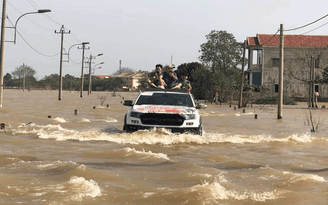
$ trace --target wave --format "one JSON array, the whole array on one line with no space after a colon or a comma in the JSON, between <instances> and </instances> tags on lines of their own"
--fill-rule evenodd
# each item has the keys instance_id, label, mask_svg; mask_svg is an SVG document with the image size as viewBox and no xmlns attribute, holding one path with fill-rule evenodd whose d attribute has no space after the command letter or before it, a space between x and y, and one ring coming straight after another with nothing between
<instances>
[{"instance_id":1,"label":"wave","mask_svg":"<svg viewBox=\"0 0 328 205\"><path fill-rule=\"evenodd\" d=\"M159 187L156 192L144 192L142 197L146 202L161 198L165 201L173 198L177 200L175 202L182 204L186 204L191 201L192 201L196 204L212 205L213 204L227 203L230 201L239 201L245 204L250 204L256 202L266 202L276 200L281 198L285 198L285 194L291 192L287 190L279 190L275 189L271 191L266 191L250 190L246 189L238 190L227 185L226 187L222 184L228 184L228 180L224 178L223 174L216 179L212 182L205 181L201 183L188 188L178 189L174 189L166 187Z\"/></svg>"},{"instance_id":2,"label":"wave","mask_svg":"<svg viewBox=\"0 0 328 205\"><path fill-rule=\"evenodd\" d=\"M66 120L65 119L60 117L56 117L55 119L54 117L54 121L57 123L65 123L68 121Z\"/></svg>"},{"instance_id":3,"label":"wave","mask_svg":"<svg viewBox=\"0 0 328 205\"><path fill-rule=\"evenodd\" d=\"M90 123L91 121L90 120L86 118L81 118L83 119L78 122L81 123Z\"/></svg>"},{"instance_id":4,"label":"wave","mask_svg":"<svg viewBox=\"0 0 328 205\"><path fill-rule=\"evenodd\" d=\"M258 202L264 202L269 200L273 200L285 197L282 195L286 193L289 191L280 191L276 190L270 191L265 191L245 190L239 191L232 189L230 190L221 185L218 181L214 181L213 183L205 182L204 183L200 185L196 185L190 188L190 191L193 192L201 193L201 200L205 200L203 201L207 203L205 204L217 203L219 199L220 200L237 200L241 201L250 200Z\"/></svg>"},{"instance_id":5,"label":"wave","mask_svg":"<svg viewBox=\"0 0 328 205\"><path fill-rule=\"evenodd\" d=\"M142 156L142 159L149 158L151 157L161 159L170 160L166 154L160 153L154 153L150 151L148 151L148 152L143 149L142 151L139 151L133 148L123 148L122 150L126 152L127 153L126 156L128 156L132 154L130 153L136 154Z\"/></svg>"},{"instance_id":6,"label":"wave","mask_svg":"<svg viewBox=\"0 0 328 205\"><path fill-rule=\"evenodd\" d=\"M141 130L133 133L127 133L119 129L114 126L110 126L103 129L97 130L98 129L81 131L66 129L59 124L37 125L34 123L20 125L17 130L14 131L13 134L35 134L42 139L52 139L62 141L66 140L89 141L107 141L122 144L160 144L164 145L181 144L202 144L225 143L241 144L250 143L254 144L275 142L282 143L310 143L316 140L323 140L327 142L328 138L317 137L310 133L298 134L294 134L287 136L273 136L264 134L260 135L243 135L233 134L211 133L206 133L202 136L184 133L185 134L176 134L164 129Z\"/></svg>"},{"instance_id":7,"label":"wave","mask_svg":"<svg viewBox=\"0 0 328 205\"><path fill-rule=\"evenodd\" d=\"M64 184L67 186L67 189L70 194L69 198L74 201L83 201L83 197L92 197L94 198L102 195L101 192L101 190L99 186L96 181L92 180L93 179L87 180L82 177L73 176L68 183Z\"/></svg>"},{"instance_id":8,"label":"wave","mask_svg":"<svg viewBox=\"0 0 328 205\"><path fill-rule=\"evenodd\" d=\"M298 182L301 181L305 181L322 182L326 182L324 178L324 177L319 176L314 174L307 174L293 173L288 171L284 171L283 174L287 176L289 179L288 181L292 183Z\"/></svg>"}]
</instances>

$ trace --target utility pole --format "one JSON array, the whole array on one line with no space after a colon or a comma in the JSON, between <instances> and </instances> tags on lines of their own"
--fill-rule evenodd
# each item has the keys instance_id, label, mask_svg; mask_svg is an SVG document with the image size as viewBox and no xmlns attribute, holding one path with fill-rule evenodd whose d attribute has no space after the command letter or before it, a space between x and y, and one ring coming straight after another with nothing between
<instances>
[{"instance_id":1,"label":"utility pole","mask_svg":"<svg viewBox=\"0 0 328 205\"><path fill-rule=\"evenodd\" d=\"M315 107L314 103L315 97L314 89L315 90L314 84L315 76L315 61L313 56L311 56L311 61L310 76L310 86L309 90L312 109L313 108Z\"/></svg>"},{"instance_id":2,"label":"utility pole","mask_svg":"<svg viewBox=\"0 0 328 205\"><path fill-rule=\"evenodd\" d=\"M90 48L86 48L85 45L90 43L88 42L83 42L82 45L82 49L81 47L82 51L82 63L81 78L81 84L80 97L83 97L83 85L84 81L83 83L84 77L84 51L85 49L89 49Z\"/></svg>"},{"instance_id":3,"label":"utility pole","mask_svg":"<svg viewBox=\"0 0 328 205\"><path fill-rule=\"evenodd\" d=\"M103 53L100 53L100 54L93 56L90 54L89 63L89 82L88 95L90 95L92 91L92 78L91 69L92 59L94 59L99 56L103 55ZM103 62L101 63L99 64L101 64L105 63Z\"/></svg>"},{"instance_id":4,"label":"utility pole","mask_svg":"<svg viewBox=\"0 0 328 205\"><path fill-rule=\"evenodd\" d=\"M282 115L283 99L283 74L284 66L283 68L284 62L284 37L283 28L283 24L280 24L280 59L279 76L279 90L278 107L278 114L277 119L282 119Z\"/></svg>"},{"instance_id":5,"label":"utility pole","mask_svg":"<svg viewBox=\"0 0 328 205\"><path fill-rule=\"evenodd\" d=\"M1 27L1 32L0 57L0 108L2 108L3 95L4 85L4 80L3 82L4 74L4 53L5 35L5 29L6 11L6 0L3 0L3 5Z\"/></svg>"},{"instance_id":6,"label":"utility pole","mask_svg":"<svg viewBox=\"0 0 328 205\"><path fill-rule=\"evenodd\" d=\"M26 77L26 67L24 63L23 64L23 91L25 91Z\"/></svg>"},{"instance_id":7,"label":"utility pole","mask_svg":"<svg viewBox=\"0 0 328 205\"><path fill-rule=\"evenodd\" d=\"M91 80L92 82L91 69L91 65L93 56L90 54L89 63L89 82L88 95L92 94L91 93L92 84L91 86L92 83Z\"/></svg>"},{"instance_id":8,"label":"utility pole","mask_svg":"<svg viewBox=\"0 0 328 205\"><path fill-rule=\"evenodd\" d=\"M59 32L55 31L56 34L61 34L61 42L60 59L60 70L59 75L60 73L59 82L59 93L58 100L60 101L62 97L62 72L63 56L63 42L64 34L69 34L70 32L71 31L65 32L65 30L64 26L63 24Z\"/></svg>"},{"instance_id":9,"label":"utility pole","mask_svg":"<svg viewBox=\"0 0 328 205\"><path fill-rule=\"evenodd\" d=\"M240 91L240 95L239 99L238 108L241 108L243 103L242 104L243 100L243 91L244 75L245 60L246 46L246 41L245 39L244 44L243 57L242 61L242 65L241 80Z\"/></svg>"}]
</instances>

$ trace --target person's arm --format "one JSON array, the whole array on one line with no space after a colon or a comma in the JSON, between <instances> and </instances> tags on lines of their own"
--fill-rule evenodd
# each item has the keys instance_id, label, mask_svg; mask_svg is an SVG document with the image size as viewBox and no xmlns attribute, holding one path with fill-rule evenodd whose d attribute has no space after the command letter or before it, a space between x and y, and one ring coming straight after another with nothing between
<instances>
[{"instance_id":1,"label":"person's arm","mask_svg":"<svg viewBox=\"0 0 328 205\"><path fill-rule=\"evenodd\" d=\"M159 75L159 79L162 86L165 86L166 84L163 78L163 75Z\"/></svg>"},{"instance_id":2,"label":"person's arm","mask_svg":"<svg viewBox=\"0 0 328 205\"><path fill-rule=\"evenodd\" d=\"M176 82L178 79L178 77L177 77L175 72L170 72L169 74Z\"/></svg>"}]
</instances>

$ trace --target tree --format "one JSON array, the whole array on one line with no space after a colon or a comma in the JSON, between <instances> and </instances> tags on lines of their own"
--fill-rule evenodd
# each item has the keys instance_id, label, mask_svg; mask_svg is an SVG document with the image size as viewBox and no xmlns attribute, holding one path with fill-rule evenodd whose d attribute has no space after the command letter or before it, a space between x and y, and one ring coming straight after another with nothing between
<instances>
[{"instance_id":1,"label":"tree","mask_svg":"<svg viewBox=\"0 0 328 205\"><path fill-rule=\"evenodd\" d=\"M210 72L203 70L203 74L198 72L198 75L202 76L203 81L207 84L206 97L210 100L214 99L215 93L218 93L219 99L222 101L232 100L232 96L234 96L238 90L237 88L240 86L240 70L238 67L242 62L243 44L236 41L233 35L224 31L217 31L213 30L210 34L206 35L207 42L201 45L200 55L199 59Z\"/></svg>"},{"instance_id":2,"label":"tree","mask_svg":"<svg viewBox=\"0 0 328 205\"><path fill-rule=\"evenodd\" d=\"M135 73L134 69L126 67L121 67L123 68L119 68L113 75L118 75L122 73Z\"/></svg>"},{"instance_id":3,"label":"tree","mask_svg":"<svg viewBox=\"0 0 328 205\"><path fill-rule=\"evenodd\" d=\"M225 72L229 69L236 68L238 64L240 64L242 59L242 55L243 43L238 43L233 35L224 31L219 31L211 30L210 34L206 35L207 42L201 45L201 49L199 52L202 54L199 58L201 62L205 65L209 67L213 70L217 70Z\"/></svg>"},{"instance_id":4,"label":"tree","mask_svg":"<svg viewBox=\"0 0 328 205\"><path fill-rule=\"evenodd\" d=\"M324 83L327 79L327 75L328 59L327 61L328 53L328 47L313 47L309 48L296 49L292 52L297 58L288 58L284 59L287 72L286 71L287 75L284 81L286 87L294 88L295 80L301 82L296 86L300 93L303 93L303 97L308 101L309 105L314 106L315 96L315 84ZM288 91L293 92L290 88Z\"/></svg>"},{"instance_id":5,"label":"tree","mask_svg":"<svg viewBox=\"0 0 328 205\"><path fill-rule=\"evenodd\" d=\"M30 90L30 88L35 86L36 84L36 80L34 76L36 73L36 72L32 67L28 66L24 65L22 65L16 68L15 69L12 73L13 78L17 79L21 80L19 79L25 78L25 84ZM23 80L21 83L23 84Z\"/></svg>"},{"instance_id":6,"label":"tree","mask_svg":"<svg viewBox=\"0 0 328 205\"><path fill-rule=\"evenodd\" d=\"M7 73L4 77L4 85L7 86L12 86L13 84L12 75L9 73Z\"/></svg>"},{"instance_id":7,"label":"tree","mask_svg":"<svg viewBox=\"0 0 328 205\"><path fill-rule=\"evenodd\" d=\"M67 74L63 77L63 90L71 90L69 91L75 90L79 90L80 88L80 78L77 78L71 75Z\"/></svg>"},{"instance_id":8,"label":"tree","mask_svg":"<svg viewBox=\"0 0 328 205\"><path fill-rule=\"evenodd\" d=\"M24 77L24 71L25 69L25 74L26 78L28 76L33 76L37 73L36 72L32 67L26 65L22 65L20 66L15 68L15 70L11 73L14 79L15 78L22 79L20 78Z\"/></svg>"},{"instance_id":9,"label":"tree","mask_svg":"<svg viewBox=\"0 0 328 205\"><path fill-rule=\"evenodd\" d=\"M45 89L49 89L53 90L58 89L59 81L59 75L57 74L52 74L48 76L46 76L42 79L41 79L39 83L42 88Z\"/></svg>"},{"instance_id":10,"label":"tree","mask_svg":"<svg viewBox=\"0 0 328 205\"><path fill-rule=\"evenodd\" d=\"M193 75L196 70L204 68L202 67L204 66L200 63L196 62L191 62L193 63L186 63L182 64L177 67L177 71L176 72L179 78L180 79L182 75L183 74L187 74L188 76L189 81L194 82Z\"/></svg>"}]
</instances>

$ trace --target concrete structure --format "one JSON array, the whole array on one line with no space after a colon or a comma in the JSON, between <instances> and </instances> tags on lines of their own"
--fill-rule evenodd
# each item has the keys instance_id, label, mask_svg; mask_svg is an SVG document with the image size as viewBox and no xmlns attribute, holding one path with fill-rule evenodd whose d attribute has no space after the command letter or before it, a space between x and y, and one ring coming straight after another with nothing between
<instances>
[{"instance_id":1,"label":"concrete structure","mask_svg":"<svg viewBox=\"0 0 328 205\"><path fill-rule=\"evenodd\" d=\"M316 84L310 85L311 75L321 77L324 68L328 67L328 36L296 35L284 35L284 54L284 96L294 97L307 98L311 95L311 86L315 92L319 92L321 97L328 98L328 86L325 84ZM279 50L280 36L271 34L257 34L256 37L247 37L248 61L248 67L246 71L248 76L249 84L265 86L272 93L278 93L279 71Z\"/></svg>"}]
</instances>

